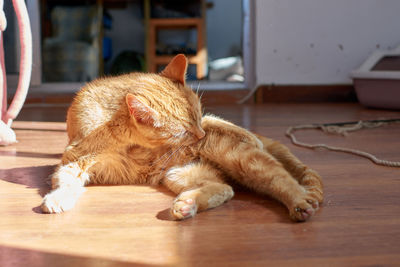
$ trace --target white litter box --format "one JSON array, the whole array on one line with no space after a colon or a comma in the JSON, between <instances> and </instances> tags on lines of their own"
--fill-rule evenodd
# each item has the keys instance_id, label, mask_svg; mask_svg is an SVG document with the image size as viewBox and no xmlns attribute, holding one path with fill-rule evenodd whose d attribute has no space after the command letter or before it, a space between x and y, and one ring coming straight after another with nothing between
<instances>
[{"instance_id":1,"label":"white litter box","mask_svg":"<svg viewBox=\"0 0 400 267\"><path fill-rule=\"evenodd\" d=\"M369 107L393 109L400 109L400 45L395 49L386 51L378 50L373 53L359 68L351 73L355 89L360 103Z\"/></svg>"}]
</instances>

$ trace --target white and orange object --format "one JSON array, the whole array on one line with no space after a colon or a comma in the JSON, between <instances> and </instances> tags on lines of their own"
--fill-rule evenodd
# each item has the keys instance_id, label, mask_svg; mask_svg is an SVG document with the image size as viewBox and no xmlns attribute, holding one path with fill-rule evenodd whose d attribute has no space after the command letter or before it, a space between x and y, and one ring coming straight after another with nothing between
<instances>
[{"instance_id":1,"label":"white and orange object","mask_svg":"<svg viewBox=\"0 0 400 267\"><path fill-rule=\"evenodd\" d=\"M18 86L14 97L9 107L7 109L7 87L4 54L3 36L2 33L6 28L7 24L5 15L3 9L4 1L0 0L0 64L1 68L0 73L0 86L2 86L2 90L0 90L0 105L1 109L0 116L0 145L7 145L17 142L15 133L11 128L11 124L21 110L27 94L31 78L32 62L32 36L29 18L26 6L24 0L13 0L14 9L17 17L19 29L19 35L21 46L21 55Z\"/></svg>"}]
</instances>

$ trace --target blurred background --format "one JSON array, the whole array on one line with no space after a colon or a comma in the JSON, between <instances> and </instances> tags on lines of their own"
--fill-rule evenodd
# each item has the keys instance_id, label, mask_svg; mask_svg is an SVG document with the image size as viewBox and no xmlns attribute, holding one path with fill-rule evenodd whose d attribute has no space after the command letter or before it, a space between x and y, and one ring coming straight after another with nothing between
<instances>
[{"instance_id":1,"label":"blurred background","mask_svg":"<svg viewBox=\"0 0 400 267\"><path fill-rule=\"evenodd\" d=\"M225 0L211 1L193 0L189 1L177 0L170 1L162 0L122 0L76 1L44 0L42 1L27 1L37 46L35 52L40 53L41 57L36 57L35 66L40 65L39 75L40 83L57 82L86 82L103 75L116 75L133 71L159 71L176 53L184 53L191 59L188 74L188 80L205 80L243 82L242 42L243 36L243 13L241 0ZM5 1L5 8L9 24L5 34L7 75L18 74L19 51L18 42L18 30L10 1Z\"/></svg>"},{"instance_id":2,"label":"blurred background","mask_svg":"<svg viewBox=\"0 0 400 267\"><path fill-rule=\"evenodd\" d=\"M283 99L292 96L304 100L355 99L353 71L358 69L375 50L392 50L400 44L400 36L396 31L399 20L400 0L303 0L299 1L281 0L88 0L81 1L69 0L26 0L32 26L34 46L32 79L30 92L49 93L76 92L82 84L102 75L115 75L132 71L158 71L177 53L185 53L190 59L188 79L193 87L208 90L251 90L263 93L257 97L265 102L283 91ZM11 95L18 76L19 52L18 29L10 1L5 1L5 9L8 20L8 27L4 34L6 55L7 77ZM396 65L390 69L400 69L400 62Z\"/></svg>"}]
</instances>

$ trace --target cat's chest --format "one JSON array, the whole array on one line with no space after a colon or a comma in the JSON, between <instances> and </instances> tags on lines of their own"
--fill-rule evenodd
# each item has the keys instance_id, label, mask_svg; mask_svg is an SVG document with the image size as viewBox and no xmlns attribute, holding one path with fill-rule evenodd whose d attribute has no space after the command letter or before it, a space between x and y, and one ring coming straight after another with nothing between
<instances>
[{"instance_id":1,"label":"cat's chest","mask_svg":"<svg viewBox=\"0 0 400 267\"><path fill-rule=\"evenodd\" d=\"M151 150L153 149L146 148L139 146L135 145L127 148L126 153L129 158L130 162L133 162L131 163L139 166L137 167L144 166L142 167L152 166L158 155L157 151Z\"/></svg>"},{"instance_id":2,"label":"cat's chest","mask_svg":"<svg viewBox=\"0 0 400 267\"><path fill-rule=\"evenodd\" d=\"M155 176L161 176L167 170L173 166L184 165L194 160L195 157L191 151L187 148L174 148L169 147L154 149L146 148L139 146L132 146L127 149L127 155L129 159L130 164L132 164L131 169L136 171L136 177L144 177L141 179L146 179L151 178Z\"/></svg>"}]
</instances>

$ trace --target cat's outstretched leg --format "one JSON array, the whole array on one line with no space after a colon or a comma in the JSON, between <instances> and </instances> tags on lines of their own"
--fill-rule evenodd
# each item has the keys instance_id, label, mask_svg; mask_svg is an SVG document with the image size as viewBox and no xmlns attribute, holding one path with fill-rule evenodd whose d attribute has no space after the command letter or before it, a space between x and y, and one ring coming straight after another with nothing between
<instances>
[{"instance_id":1,"label":"cat's outstretched leg","mask_svg":"<svg viewBox=\"0 0 400 267\"><path fill-rule=\"evenodd\" d=\"M306 190L283 166L278 160L261 147L243 138L249 132L239 127L235 128L231 127L228 133L225 127L222 131L213 125L220 124L220 120L214 122L212 118L208 118L202 125L207 134L205 138L199 143L201 156L219 165L235 180L241 184L263 194L267 194L282 202L288 209L292 219L298 221L304 221L310 218L319 207L319 199L313 193Z\"/></svg>"},{"instance_id":2,"label":"cat's outstretched leg","mask_svg":"<svg viewBox=\"0 0 400 267\"><path fill-rule=\"evenodd\" d=\"M50 213L59 213L73 208L77 201L84 191L84 185L89 183L90 174L89 173L89 169L96 163L94 154L99 154L103 150L107 143L101 137L102 128L99 127L93 131L91 135L82 139L78 139L70 140L69 143L64 152L61 163L57 168L55 172L52 176L52 186L53 190L44 197L41 207L43 212Z\"/></svg>"},{"instance_id":3,"label":"cat's outstretched leg","mask_svg":"<svg viewBox=\"0 0 400 267\"><path fill-rule=\"evenodd\" d=\"M263 143L265 152L266 151L269 153L279 161L283 166L307 191L310 194L321 203L323 202L323 185L322 180L318 173L304 164L295 156L294 156L286 146L276 141L267 138L262 136L257 136Z\"/></svg>"},{"instance_id":4,"label":"cat's outstretched leg","mask_svg":"<svg viewBox=\"0 0 400 267\"><path fill-rule=\"evenodd\" d=\"M305 221L311 217L319 207L318 200L296 181L283 167L275 158L261 150L251 145L245 144L237 144L229 148L215 147L211 150L206 151L203 155L222 166L229 173L232 178L241 184L258 192L269 195L283 203L288 209L292 219L298 221Z\"/></svg>"},{"instance_id":5,"label":"cat's outstretched leg","mask_svg":"<svg viewBox=\"0 0 400 267\"><path fill-rule=\"evenodd\" d=\"M77 161L59 165L51 178L52 186L53 190L44 197L41 207L43 212L48 213L60 213L72 209L81 195L85 190L83 186L89 182L89 177L88 168L92 165L88 159L84 161Z\"/></svg>"},{"instance_id":6,"label":"cat's outstretched leg","mask_svg":"<svg viewBox=\"0 0 400 267\"><path fill-rule=\"evenodd\" d=\"M221 172L210 165L203 163L193 163L180 167L170 168L162 182L172 191L178 195L174 201L171 210L171 215L177 220L193 217L197 212L216 207L222 204L232 198L234 194L232 188L223 182L223 175Z\"/></svg>"}]
</instances>

